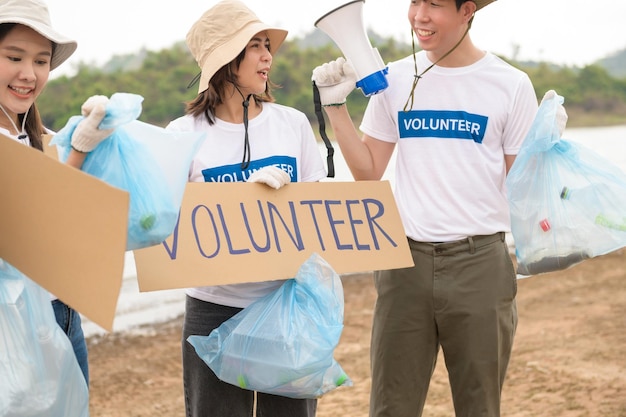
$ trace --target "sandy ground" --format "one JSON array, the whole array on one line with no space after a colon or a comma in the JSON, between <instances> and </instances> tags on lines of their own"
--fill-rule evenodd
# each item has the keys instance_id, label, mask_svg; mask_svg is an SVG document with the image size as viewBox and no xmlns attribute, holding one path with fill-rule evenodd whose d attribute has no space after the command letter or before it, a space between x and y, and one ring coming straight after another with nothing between
<instances>
[{"instance_id":1,"label":"sandy ground","mask_svg":"<svg viewBox=\"0 0 626 417\"><path fill-rule=\"evenodd\" d=\"M626 250L585 261L567 270L532 277L518 281L518 296L519 324L512 358L503 394L502 415L509 417L626 417ZM111 333L89 339L91 386L90 408L92 417L184 416L180 355L181 317L170 322L147 328L142 336ZM342 387L326 394L319 400L318 417L344 416L367 417L370 385L369 368L369 345L372 313L375 297L371 274L356 274L343 277L345 296L345 314L344 331L334 356L354 382L353 387ZM431 383L424 416L432 417L454 416L443 360L441 356Z\"/></svg>"}]
</instances>

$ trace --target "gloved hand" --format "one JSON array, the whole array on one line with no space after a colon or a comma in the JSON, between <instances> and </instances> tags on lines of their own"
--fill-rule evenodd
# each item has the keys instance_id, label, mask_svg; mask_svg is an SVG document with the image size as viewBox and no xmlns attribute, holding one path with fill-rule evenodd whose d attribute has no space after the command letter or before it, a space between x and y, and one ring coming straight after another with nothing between
<instances>
[{"instance_id":1,"label":"gloved hand","mask_svg":"<svg viewBox=\"0 0 626 417\"><path fill-rule=\"evenodd\" d=\"M568 120L568 116L564 107L562 104L559 104L556 115L555 123L559 130L559 137L562 137ZM558 94L553 90L548 90L544 95L541 102L542 104L546 101L553 98Z\"/></svg>"},{"instance_id":2,"label":"gloved hand","mask_svg":"<svg viewBox=\"0 0 626 417\"><path fill-rule=\"evenodd\" d=\"M246 182L251 182L262 183L267 185L275 189L279 189L290 182L290 177L288 173L281 169L274 166L266 166L252 173Z\"/></svg>"},{"instance_id":3,"label":"gloved hand","mask_svg":"<svg viewBox=\"0 0 626 417\"><path fill-rule=\"evenodd\" d=\"M315 68L312 73L312 79L318 87L322 106L339 105L346 102L346 98L356 87L356 74L351 64L342 57L340 57L335 60L324 64Z\"/></svg>"},{"instance_id":4,"label":"gloved hand","mask_svg":"<svg viewBox=\"0 0 626 417\"><path fill-rule=\"evenodd\" d=\"M84 117L75 128L71 138L71 144L72 148L80 152L86 153L91 151L96 148L98 144L113 133L114 129L108 129L102 130L97 128L104 117L106 105L108 102L108 97L101 95L95 95L87 99L81 107L81 112Z\"/></svg>"}]
</instances>

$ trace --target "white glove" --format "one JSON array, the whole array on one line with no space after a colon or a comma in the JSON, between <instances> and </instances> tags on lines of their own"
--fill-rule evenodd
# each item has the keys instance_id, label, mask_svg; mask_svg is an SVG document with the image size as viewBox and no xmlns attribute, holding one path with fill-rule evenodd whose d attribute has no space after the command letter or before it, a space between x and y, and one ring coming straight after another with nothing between
<instances>
[{"instance_id":1,"label":"white glove","mask_svg":"<svg viewBox=\"0 0 626 417\"><path fill-rule=\"evenodd\" d=\"M252 173L246 182L251 182L262 183L267 185L275 189L279 189L290 182L290 177L288 173L281 169L274 166L266 166Z\"/></svg>"},{"instance_id":2,"label":"white glove","mask_svg":"<svg viewBox=\"0 0 626 417\"><path fill-rule=\"evenodd\" d=\"M71 145L74 150L85 153L90 152L98 146L98 144L113 133L114 129L109 129L101 130L97 128L105 115L106 104L108 103L108 97L100 95L95 95L87 99L81 107L81 112L84 117L75 128L71 138Z\"/></svg>"},{"instance_id":3,"label":"white glove","mask_svg":"<svg viewBox=\"0 0 626 417\"><path fill-rule=\"evenodd\" d=\"M339 105L346 102L346 98L356 87L356 74L351 64L341 56L334 61L329 62L315 68L312 73L312 78L319 90L320 99L322 106Z\"/></svg>"},{"instance_id":4,"label":"white glove","mask_svg":"<svg viewBox=\"0 0 626 417\"><path fill-rule=\"evenodd\" d=\"M559 132L559 137L562 137L567 123L568 116L564 107L560 102L556 115L555 122L558 128ZM543 104L546 100L554 99L557 95L554 90L548 90L544 95L541 102Z\"/></svg>"}]
</instances>

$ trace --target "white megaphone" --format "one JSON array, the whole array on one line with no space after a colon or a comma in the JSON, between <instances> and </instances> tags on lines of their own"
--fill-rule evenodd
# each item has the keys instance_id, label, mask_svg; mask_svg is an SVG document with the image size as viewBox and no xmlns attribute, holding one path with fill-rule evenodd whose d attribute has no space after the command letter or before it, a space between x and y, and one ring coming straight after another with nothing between
<instances>
[{"instance_id":1,"label":"white megaphone","mask_svg":"<svg viewBox=\"0 0 626 417\"><path fill-rule=\"evenodd\" d=\"M380 92L388 87L386 75L388 70L384 63L377 49L372 47L363 24L362 11L364 0L354 0L330 11L317 20L314 25L324 31L337 45L348 61L352 64L357 76L356 86L361 89L366 97Z\"/></svg>"}]
</instances>

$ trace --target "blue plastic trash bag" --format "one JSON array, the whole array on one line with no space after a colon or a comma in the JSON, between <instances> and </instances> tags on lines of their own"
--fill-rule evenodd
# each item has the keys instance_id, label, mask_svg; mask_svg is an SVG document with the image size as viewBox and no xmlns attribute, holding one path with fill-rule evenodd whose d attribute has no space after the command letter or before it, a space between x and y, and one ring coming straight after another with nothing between
<instances>
[{"instance_id":1,"label":"blue plastic trash bag","mask_svg":"<svg viewBox=\"0 0 626 417\"><path fill-rule=\"evenodd\" d=\"M139 249L161 243L172 233L176 224L192 158L205 134L193 132L191 133L169 132L162 128L135 120L141 112L142 97L134 94L126 93L114 93L106 106L106 114L99 127L103 129L114 128L114 132L86 156L82 170L114 186L129 192L130 200L127 241L127 250ZM50 144L59 146L59 156L62 161L67 160L71 147L71 136L78 123L82 120L84 116L72 116L64 127L54 137Z\"/></svg>"},{"instance_id":2,"label":"blue plastic trash bag","mask_svg":"<svg viewBox=\"0 0 626 417\"><path fill-rule=\"evenodd\" d=\"M339 341L343 327L343 289L340 278L319 255L313 254L300 268L296 277L288 280L277 290L252 304L214 330L207 336L190 336L187 340L195 349L198 354L221 380L245 389L294 398L316 398L340 386L351 386L352 382L333 357L333 352Z\"/></svg>"},{"instance_id":3,"label":"blue plastic trash bag","mask_svg":"<svg viewBox=\"0 0 626 417\"><path fill-rule=\"evenodd\" d=\"M511 223L519 274L530 275L565 269L586 259L605 254L626 246L626 174L615 165L584 146L559 137L559 130L555 123L558 106L563 103L563 97L557 96L542 103L533 124L507 177L506 184L510 207Z\"/></svg>"},{"instance_id":4,"label":"blue plastic trash bag","mask_svg":"<svg viewBox=\"0 0 626 417\"><path fill-rule=\"evenodd\" d=\"M0 416L23 417L78 417L89 416L89 397L87 385L69 340L57 323L48 293L8 263L0 259Z\"/></svg>"}]
</instances>

